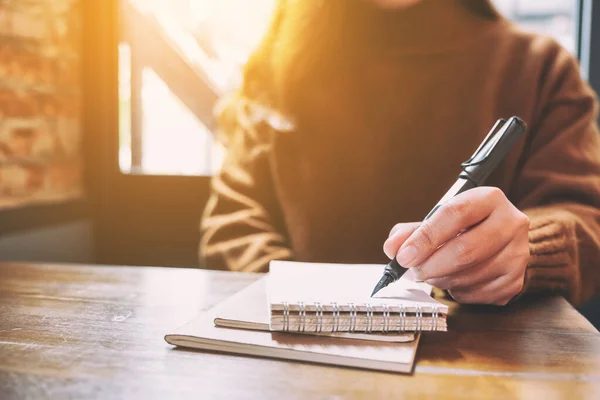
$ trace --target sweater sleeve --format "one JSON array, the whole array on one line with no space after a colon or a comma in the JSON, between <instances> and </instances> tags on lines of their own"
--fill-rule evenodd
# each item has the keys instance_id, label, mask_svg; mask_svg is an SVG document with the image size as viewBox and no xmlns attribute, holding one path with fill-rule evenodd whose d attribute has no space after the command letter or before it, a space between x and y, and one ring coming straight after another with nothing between
<instances>
[{"instance_id":1,"label":"sweater sleeve","mask_svg":"<svg viewBox=\"0 0 600 400\"><path fill-rule=\"evenodd\" d=\"M269 129L264 123L247 128L237 126L234 131L228 132L230 139L227 145L227 155L220 171L211 181L211 193L202 218L201 227L200 260L202 266L214 269L223 269L252 272L266 271L270 260L277 259L290 259L292 252L287 242L282 214L274 189L270 164L268 140L260 139Z\"/></svg>"},{"instance_id":2,"label":"sweater sleeve","mask_svg":"<svg viewBox=\"0 0 600 400\"><path fill-rule=\"evenodd\" d=\"M531 125L531 131L525 155L526 160L515 184L515 203L530 219L530 261L527 269L523 293L558 292L563 293L571 303L578 306L600 292L600 146L597 122L597 101L594 93L580 75L577 63L566 51L560 51L553 61L548 76L541 89L542 105L535 120Z\"/></svg>"}]
</instances>

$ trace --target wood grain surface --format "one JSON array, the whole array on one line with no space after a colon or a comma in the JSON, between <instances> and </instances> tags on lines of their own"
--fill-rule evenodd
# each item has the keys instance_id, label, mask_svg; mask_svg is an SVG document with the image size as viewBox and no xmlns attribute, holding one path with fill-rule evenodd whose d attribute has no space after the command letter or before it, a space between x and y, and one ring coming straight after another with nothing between
<instances>
[{"instance_id":1,"label":"wood grain surface","mask_svg":"<svg viewBox=\"0 0 600 400\"><path fill-rule=\"evenodd\" d=\"M461 306L445 300L450 305L449 332L425 334L421 342L414 374L405 375L176 349L164 342L164 335L255 280L260 275L186 269L105 266L22 264L0 263L0 398L78 398L171 398L190 397L202 399L227 398L245 399L380 398L527 398L558 399L600 398L600 333L562 298L525 299L514 306L504 308Z\"/></svg>"}]
</instances>

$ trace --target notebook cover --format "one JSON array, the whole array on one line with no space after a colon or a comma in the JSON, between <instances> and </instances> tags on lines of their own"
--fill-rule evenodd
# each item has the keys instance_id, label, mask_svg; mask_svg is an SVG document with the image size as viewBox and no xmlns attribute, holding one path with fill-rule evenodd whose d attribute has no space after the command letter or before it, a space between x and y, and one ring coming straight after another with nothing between
<instances>
[{"instance_id":1,"label":"notebook cover","mask_svg":"<svg viewBox=\"0 0 600 400\"><path fill-rule=\"evenodd\" d=\"M420 333L415 335L415 339L409 342L395 343L320 336L241 329L234 329L216 326L213 321L231 307L239 307L240 292L202 314L165 337L166 342L172 345L189 348L229 353L340 366L403 373L411 373L420 337ZM252 284L259 286L261 281Z\"/></svg>"}]
</instances>

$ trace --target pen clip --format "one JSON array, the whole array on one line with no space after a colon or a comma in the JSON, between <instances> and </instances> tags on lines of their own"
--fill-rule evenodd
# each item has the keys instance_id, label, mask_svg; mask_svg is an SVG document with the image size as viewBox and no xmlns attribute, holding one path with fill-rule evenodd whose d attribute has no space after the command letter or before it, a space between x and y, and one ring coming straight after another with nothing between
<instances>
[{"instance_id":1,"label":"pen clip","mask_svg":"<svg viewBox=\"0 0 600 400\"><path fill-rule=\"evenodd\" d=\"M482 150L486 147L489 142L496 137L496 135L500 133L501 128L506 125L506 120L502 119L498 119L486 137L477 149L470 158L462 163L461 166L463 168L476 165L484 162L492 152L493 148L498 144L499 140L497 140L493 147L488 150L486 155L482 158L476 161L474 161Z\"/></svg>"}]
</instances>

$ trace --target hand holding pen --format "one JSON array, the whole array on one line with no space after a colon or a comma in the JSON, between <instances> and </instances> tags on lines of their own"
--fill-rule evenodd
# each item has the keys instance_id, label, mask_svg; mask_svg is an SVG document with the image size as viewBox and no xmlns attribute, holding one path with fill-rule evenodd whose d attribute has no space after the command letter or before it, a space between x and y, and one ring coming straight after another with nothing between
<instances>
[{"instance_id":1,"label":"hand holding pen","mask_svg":"<svg viewBox=\"0 0 600 400\"><path fill-rule=\"evenodd\" d=\"M521 136L525 129L524 123L514 116L506 122L500 119L471 158L462 164L463 169L457 181L421 223L409 223L399 224L394 227L384 245L384 252L392 261L386 267L382 278L376 287L373 294L402 276L407 268L412 268L416 277L436 287L447 290L458 302L469 303L504 305L522 291L526 269L529 259L529 221L526 215L517 209L498 188L481 186Z\"/></svg>"},{"instance_id":2,"label":"hand holding pen","mask_svg":"<svg viewBox=\"0 0 600 400\"><path fill-rule=\"evenodd\" d=\"M458 302L467 303L504 305L522 290L526 268L529 258L529 219L508 200L500 189L489 187L481 187L469 190L453 198L443 205L431 218L424 222L415 230L418 224L408 223L396 225L384 245L384 251L390 259L395 256L401 266L414 269L415 276L435 287L448 290L450 295Z\"/></svg>"}]
</instances>

